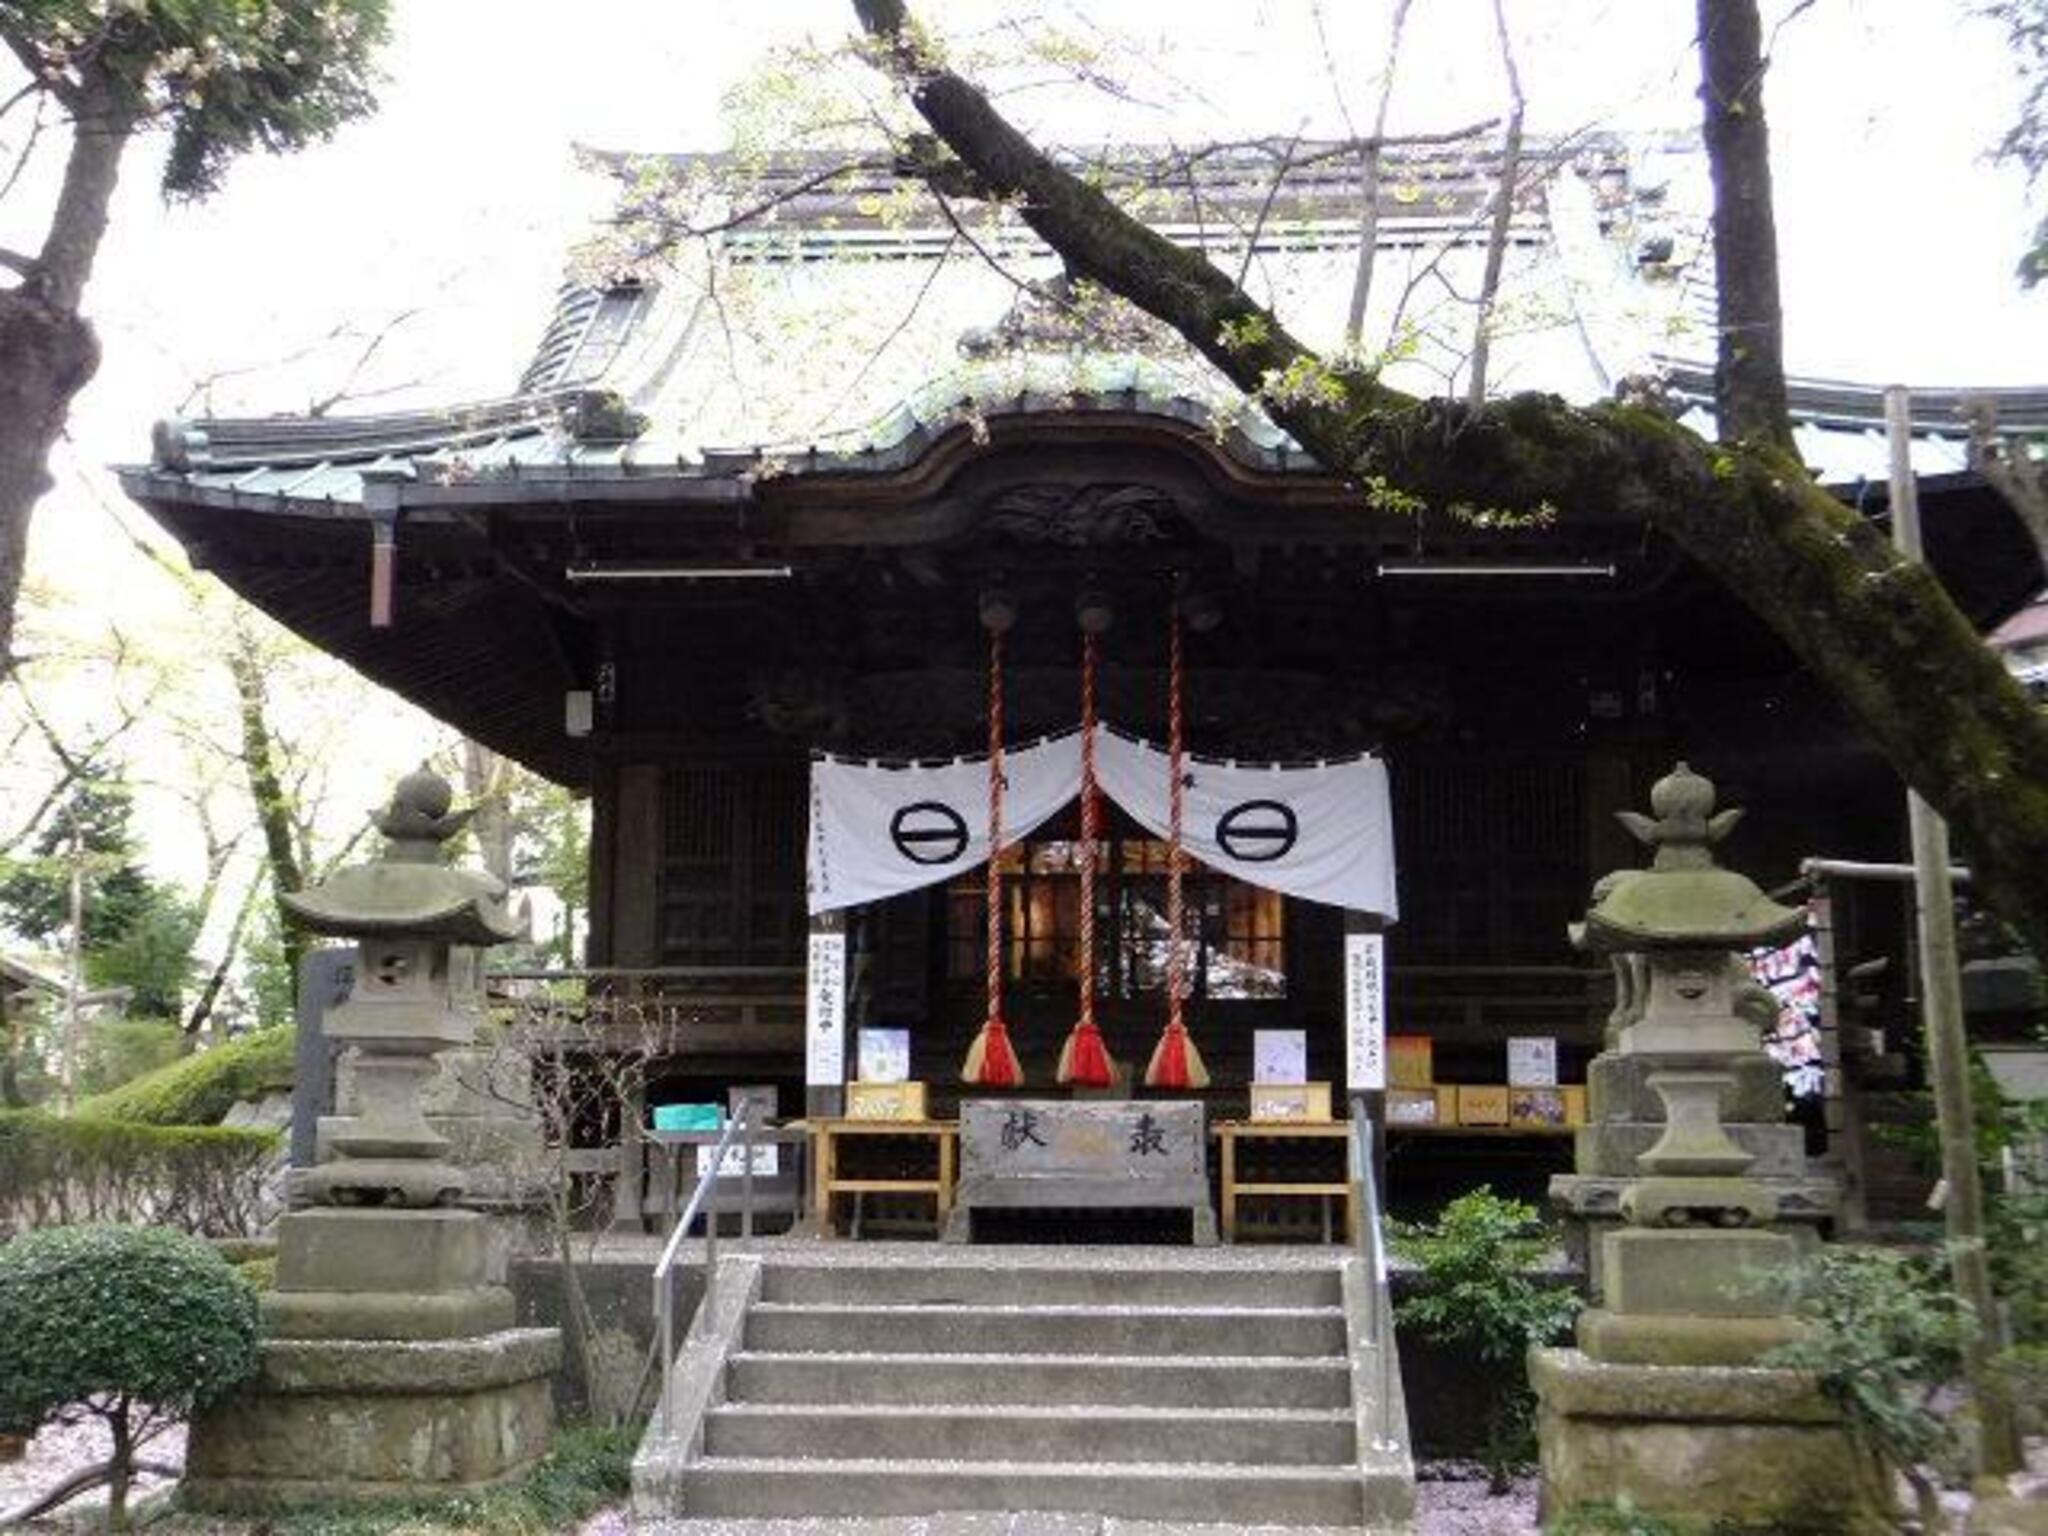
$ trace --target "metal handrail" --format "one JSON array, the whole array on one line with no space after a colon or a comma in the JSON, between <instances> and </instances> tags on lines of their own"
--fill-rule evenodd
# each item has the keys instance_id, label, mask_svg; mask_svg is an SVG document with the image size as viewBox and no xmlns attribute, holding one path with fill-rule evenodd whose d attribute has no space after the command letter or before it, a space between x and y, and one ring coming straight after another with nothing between
<instances>
[{"instance_id":1,"label":"metal handrail","mask_svg":"<svg viewBox=\"0 0 2048 1536\"><path fill-rule=\"evenodd\" d=\"M1370 1275L1371 1294L1370 1323L1372 1341L1378 1360L1380 1383L1373 1403L1370 1442L1373 1449L1384 1453L1398 1450L1401 1442L1392 1432L1393 1390L1397 1366L1386 1241L1371 1151L1371 1121L1361 1101L1353 1100L1349 1143L1352 1180L1359 1190L1359 1220L1355 1238Z\"/></svg>"},{"instance_id":2,"label":"metal handrail","mask_svg":"<svg viewBox=\"0 0 2048 1536\"><path fill-rule=\"evenodd\" d=\"M726 1154L738 1134L742 1151L741 1204L743 1235L751 1235L754 1155L754 1115L759 1106L755 1101L745 1100L727 1124L712 1153L709 1177L700 1177L659 1258L653 1274L654 1300L661 1354L660 1410L664 1437L672 1431L672 1404L668 1380L675 1360L673 1333L673 1272L689 1227L700 1213L707 1214L703 1280L698 1310L708 1316L714 1297L717 1268L717 1209L704 1213L707 1198L713 1194L723 1176Z\"/></svg>"}]
</instances>

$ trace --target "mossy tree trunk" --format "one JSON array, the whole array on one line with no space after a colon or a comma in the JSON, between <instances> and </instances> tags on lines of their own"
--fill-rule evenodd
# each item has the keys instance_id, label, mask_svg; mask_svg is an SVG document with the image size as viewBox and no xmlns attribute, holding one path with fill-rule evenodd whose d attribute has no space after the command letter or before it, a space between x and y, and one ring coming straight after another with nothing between
<instances>
[{"instance_id":1,"label":"mossy tree trunk","mask_svg":"<svg viewBox=\"0 0 2048 1536\"><path fill-rule=\"evenodd\" d=\"M1204 256L1158 235L1050 160L927 46L900 0L853 0L876 57L961 164L948 168L990 197L1006 198L1077 276L1092 280L1171 326L1323 464L1354 481L1364 508L1398 494L1444 510L1479 509L1572 519L1620 514L1655 526L1774 630L1909 782L1947 817L1983 888L2038 952L2048 954L2048 715L2033 706L1924 565L1898 557L1877 530L1818 486L1773 432L1738 443L1711 445L1653 411L1617 403L1577 409L1550 395L1520 394L1471 408L1461 402L1415 399L1312 351Z\"/></svg>"}]
</instances>

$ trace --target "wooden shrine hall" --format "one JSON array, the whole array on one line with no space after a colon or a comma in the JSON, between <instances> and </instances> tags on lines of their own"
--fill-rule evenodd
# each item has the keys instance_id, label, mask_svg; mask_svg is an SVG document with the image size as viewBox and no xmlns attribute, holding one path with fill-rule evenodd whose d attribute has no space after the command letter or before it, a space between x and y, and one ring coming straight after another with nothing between
<instances>
[{"instance_id":1,"label":"wooden shrine hall","mask_svg":"<svg viewBox=\"0 0 2048 1536\"><path fill-rule=\"evenodd\" d=\"M1509 1040L1553 1040L1556 1084L1580 1083L1612 1002L1607 973L1566 943L1597 876L1637 859L1613 815L1684 757L1750 813L1727 858L1769 888L1818 848L1895 858L1904 834L1898 782L1762 625L1641 522L1569 510L1550 528L1495 527L1375 510L1256 417L1223 415L1135 357L1094 357L1085 383L973 366L852 437L796 446L679 452L647 424L651 398L626 378L660 302L634 284L571 292L518 396L406 415L168 422L123 483L205 569L301 635L481 742L591 797L591 993L659 1000L671 1022L652 1101L722 1100L730 1086L776 1084L784 1114L842 1108L807 1080L805 971L812 928L843 934L848 1078L859 1029L899 1032L934 1119L995 1090L961 1082L961 1064L987 1016L991 962L1027 1091L1047 1096L1080 1001L1084 928L1100 1039L1132 1096L1202 1097L1215 1118L1245 1117L1259 1032L1299 1033L1309 1083L1346 1083L1345 934L1384 931L1386 1029L1425 1048L1394 1062L1396 1085L1423 1096L1388 1164L1396 1208L1482 1178L1533 1193L1570 1155L1548 1112L1520 1125L1491 1091L1509 1085ZM1000 857L995 943L980 860L951 877L812 919L806 872L814 761L933 764L987 754L994 677L1009 751L1072 732L1082 719L1084 674L1097 720L1201 764L1384 764L1399 919L1300 897L1191 861L1173 894L1174 841L1108 798L1069 797ZM1972 619L1989 626L2025 602L2042 578L2022 528L1976 475L1956 466L1922 480L1929 557ZM1802 442L1865 442L1882 412L1875 390L1795 384ZM1206 1087L1146 1088L1177 962ZM1916 426L1930 465L1954 464L1953 402L1929 396ZM2037 397L2001 397L1998 420L2018 430L2048 417ZM1835 471L1844 495L1877 514L1883 489ZM1674 410L1697 409L1701 379L1673 369ZM1002 607L1000 670L991 668L990 603ZM1162 943L1178 905L1183 945Z\"/></svg>"}]
</instances>

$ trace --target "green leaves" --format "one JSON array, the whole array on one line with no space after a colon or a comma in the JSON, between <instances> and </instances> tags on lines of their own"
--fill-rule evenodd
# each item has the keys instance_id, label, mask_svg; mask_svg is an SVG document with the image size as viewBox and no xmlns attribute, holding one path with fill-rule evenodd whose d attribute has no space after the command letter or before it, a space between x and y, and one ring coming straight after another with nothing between
<instances>
[{"instance_id":1,"label":"green leaves","mask_svg":"<svg viewBox=\"0 0 2048 1536\"><path fill-rule=\"evenodd\" d=\"M165 1416L181 1416L220 1397L254 1373L257 1361L256 1294L207 1243L166 1229L87 1226L32 1232L0 1248L0 1428L30 1431L61 1409L80 1408L107 1415L127 1412L131 1404Z\"/></svg>"},{"instance_id":2,"label":"green leaves","mask_svg":"<svg viewBox=\"0 0 2048 1536\"><path fill-rule=\"evenodd\" d=\"M232 157L256 148L278 152L304 147L373 108L371 55L387 34L387 0L14 0L0 8L0 35L42 62L44 80L61 99L88 104L113 132L163 126L172 136L161 186L173 198L202 196L214 189Z\"/></svg>"},{"instance_id":3,"label":"green leaves","mask_svg":"<svg viewBox=\"0 0 2048 1536\"><path fill-rule=\"evenodd\" d=\"M1434 1341L1471 1346L1484 1361L1517 1364L1530 1346L1554 1342L1566 1331L1579 1307L1578 1295L1568 1288L1531 1279L1529 1273L1552 1247L1531 1204L1502 1198L1483 1187L1449 1202L1432 1226L1401 1226L1395 1233L1395 1249L1422 1271L1423 1290L1397 1307L1397 1320L1416 1326Z\"/></svg>"},{"instance_id":4,"label":"green leaves","mask_svg":"<svg viewBox=\"0 0 2048 1536\"><path fill-rule=\"evenodd\" d=\"M1831 1246L1800 1268L1790 1284L1795 1312L1815 1325L1810 1337L1774 1350L1762 1363L1813 1372L1820 1391L1843 1412L1851 1427L1887 1461L1905 1471L1928 1465L1947 1468L1959 1464L1961 1450L1951 1418L1934 1407L1934 1392L1961 1376L1963 1347L1974 1322L1950 1287L1945 1258L1939 1253Z\"/></svg>"}]
</instances>

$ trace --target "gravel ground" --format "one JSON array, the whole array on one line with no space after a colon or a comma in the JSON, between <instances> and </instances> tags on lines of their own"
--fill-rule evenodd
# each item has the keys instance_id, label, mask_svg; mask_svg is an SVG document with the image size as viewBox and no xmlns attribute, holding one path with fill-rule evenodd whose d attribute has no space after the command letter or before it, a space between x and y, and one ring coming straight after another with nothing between
<instances>
[{"instance_id":1,"label":"gravel ground","mask_svg":"<svg viewBox=\"0 0 2048 1536\"><path fill-rule=\"evenodd\" d=\"M1427 1469L1418 1489L1416 1536L1501 1536L1536 1532L1534 1480L1522 1478L1508 1496L1489 1497L1484 1481L1459 1464L1442 1464ZM36 1436L22 1460L0 1465L0 1517L22 1506L72 1473L105 1458L109 1441L97 1419L80 1425L52 1427ZM900 1533L930 1522L793 1521L676 1522L669 1528L678 1536L713 1536L714 1528L742 1536L803 1536L807 1533ZM35 1522L29 1530L58 1528L104 1507L103 1489L83 1495L47 1520ZM623 1510L611 1508L586 1521L576 1536L632 1536L633 1527ZM145 1458L170 1465L182 1462L184 1429L177 1426L150 1442ZM1001 1516L959 1522L962 1536L1007 1536ZM166 1478L146 1475L138 1480L133 1497L141 1499L168 1486ZM1070 1517L1052 1524L1102 1528L1096 1521ZM1037 1529L1047 1517L1018 1517ZM1106 1522L1105 1536L1117 1529L1118 1522Z\"/></svg>"},{"instance_id":2,"label":"gravel ground","mask_svg":"<svg viewBox=\"0 0 2048 1536\"><path fill-rule=\"evenodd\" d=\"M1517 1478L1508 1494L1497 1496L1489 1495L1486 1478L1474 1469L1440 1464L1421 1468L1417 1488L1416 1536L1497 1536L1537 1532L1537 1483L1534 1477Z\"/></svg>"},{"instance_id":3,"label":"gravel ground","mask_svg":"<svg viewBox=\"0 0 2048 1536\"><path fill-rule=\"evenodd\" d=\"M48 1426L31 1441L26 1455L16 1462L0 1463L0 1520L76 1472L107 1459L112 1444L102 1421L93 1417L78 1424ZM182 1467L185 1441L185 1427L176 1424L149 1441L139 1454L144 1461ZM107 1490L103 1487L84 1493L63 1507L63 1513L104 1508ZM130 1503L168 1486L170 1479L143 1473L131 1488Z\"/></svg>"},{"instance_id":4,"label":"gravel ground","mask_svg":"<svg viewBox=\"0 0 2048 1536\"><path fill-rule=\"evenodd\" d=\"M641 1536L1159 1536L1170 1527L1075 1516L985 1515L913 1520L678 1521L641 1529ZM1484 1478L1469 1463L1425 1463L1418 1484L1416 1536L1520 1536L1537 1531L1535 1478L1520 1477L1506 1496L1489 1496ZM105 1458L109 1440L96 1419L80 1425L51 1427L35 1437L22 1460L0 1464L0 1519L72 1473ZM25 1529L51 1531L97 1525L94 1514L105 1505L104 1488L75 1499L60 1513ZM2038 1497L2048 1492L2048 1443L2032 1442L2029 1472L2016 1481L2016 1490ZM634 1526L622 1509L607 1509L582 1524L575 1536L634 1536ZM183 1460L184 1430L176 1426L153 1440L143 1453L148 1460L175 1465ZM146 1499L170 1486L165 1477L145 1475L138 1480L133 1498ZM209 1530L228 1536L259 1531L261 1523L209 1522ZM1951 1491L1944 1500L1952 1521L1968 1510L1968 1495Z\"/></svg>"}]
</instances>

